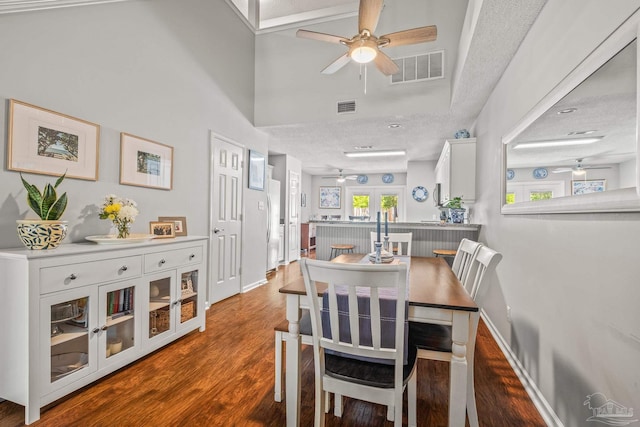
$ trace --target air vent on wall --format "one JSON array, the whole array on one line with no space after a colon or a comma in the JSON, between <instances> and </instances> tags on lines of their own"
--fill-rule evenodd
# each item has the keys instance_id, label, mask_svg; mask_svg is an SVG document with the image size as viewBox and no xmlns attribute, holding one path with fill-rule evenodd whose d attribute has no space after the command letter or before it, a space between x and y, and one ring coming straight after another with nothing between
<instances>
[{"instance_id":1,"label":"air vent on wall","mask_svg":"<svg viewBox=\"0 0 640 427\"><path fill-rule=\"evenodd\" d=\"M356 109L356 103L355 99L350 101L339 101L337 104L337 113L340 114L351 113L355 113Z\"/></svg>"},{"instance_id":2,"label":"air vent on wall","mask_svg":"<svg viewBox=\"0 0 640 427\"><path fill-rule=\"evenodd\" d=\"M444 77L444 50L432 52L425 54L394 59L394 61L400 70L399 72L391 76L391 83L395 84L438 79Z\"/></svg>"}]
</instances>

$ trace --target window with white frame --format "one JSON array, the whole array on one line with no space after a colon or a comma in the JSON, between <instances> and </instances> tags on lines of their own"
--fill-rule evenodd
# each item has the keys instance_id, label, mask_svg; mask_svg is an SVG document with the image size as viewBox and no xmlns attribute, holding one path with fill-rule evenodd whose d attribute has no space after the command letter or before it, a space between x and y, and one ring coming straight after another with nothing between
<instances>
[{"instance_id":1,"label":"window with white frame","mask_svg":"<svg viewBox=\"0 0 640 427\"><path fill-rule=\"evenodd\" d=\"M403 221L405 216L404 195L405 188L402 186L386 186L384 187L347 187L346 191L347 209L347 217L352 220L375 221L377 217L377 212L381 212L381 219L387 213L388 222L399 222Z\"/></svg>"}]
</instances>

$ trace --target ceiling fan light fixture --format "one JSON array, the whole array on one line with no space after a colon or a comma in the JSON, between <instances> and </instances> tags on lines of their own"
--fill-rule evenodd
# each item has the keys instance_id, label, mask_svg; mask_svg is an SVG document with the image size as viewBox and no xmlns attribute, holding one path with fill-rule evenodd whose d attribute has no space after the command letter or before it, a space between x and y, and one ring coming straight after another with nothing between
<instances>
[{"instance_id":1,"label":"ceiling fan light fixture","mask_svg":"<svg viewBox=\"0 0 640 427\"><path fill-rule=\"evenodd\" d=\"M346 178L341 176L342 177L340 177L335 180L339 183L344 183L346 180Z\"/></svg>"},{"instance_id":2,"label":"ceiling fan light fixture","mask_svg":"<svg viewBox=\"0 0 640 427\"><path fill-rule=\"evenodd\" d=\"M350 57L356 62L362 64L368 63L374 60L377 55L377 45L373 41L369 40L361 40L361 41L353 45L350 51Z\"/></svg>"},{"instance_id":3,"label":"ceiling fan light fixture","mask_svg":"<svg viewBox=\"0 0 640 427\"><path fill-rule=\"evenodd\" d=\"M357 157L370 157L393 156L402 156L406 155L406 150L380 150L378 151L370 151L348 152L344 152L344 156L354 158Z\"/></svg>"},{"instance_id":4,"label":"ceiling fan light fixture","mask_svg":"<svg viewBox=\"0 0 640 427\"><path fill-rule=\"evenodd\" d=\"M548 147L569 146L576 145L584 145L594 143L602 139L602 137L592 137L588 138L576 138L566 139L550 140L531 142L527 142L519 143L512 148L514 149L543 148Z\"/></svg>"}]
</instances>

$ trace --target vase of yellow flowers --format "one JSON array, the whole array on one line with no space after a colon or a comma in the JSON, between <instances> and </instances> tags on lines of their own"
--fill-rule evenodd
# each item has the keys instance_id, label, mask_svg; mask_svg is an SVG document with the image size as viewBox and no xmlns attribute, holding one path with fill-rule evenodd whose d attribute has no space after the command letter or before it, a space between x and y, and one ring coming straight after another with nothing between
<instances>
[{"instance_id":1,"label":"vase of yellow flowers","mask_svg":"<svg viewBox=\"0 0 640 427\"><path fill-rule=\"evenodd\" d=\"M99 214L100 219L107 219L112 221L118 233L116 238L125 239L129 237L131 224L134 222L136 217L139 213L136 202L130 199L123 199L113 194L109 194L105 198Z\"/></svg>"}]
</instances>

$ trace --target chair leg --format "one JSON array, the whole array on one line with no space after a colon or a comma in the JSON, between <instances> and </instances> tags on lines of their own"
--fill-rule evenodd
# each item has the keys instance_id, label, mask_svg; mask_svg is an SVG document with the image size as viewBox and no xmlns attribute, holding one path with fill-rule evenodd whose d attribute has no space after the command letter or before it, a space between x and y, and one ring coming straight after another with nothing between
<instances>
[{"instance_id":1,"label":"chair leg","mask_svg":"<svg viewBox=\"0 0 640 427\"><path fill-rule=\"evenodd\" d=\"M387 420L393 422L394 420L394 407L391 405L390 404L387 408Z\"/></svg>"},{"instance_id":2,"label":"chair leg","mask_svg":"<svg viewBox=\"0 0 640 427\"><path fill-rule=\"evenodd\" d=\"M282 357L283 335L281 331L275 331L275 358L274 365L275 369L274 394L274 399L277 403L282 401L283 387L283 373L282 364L283 362Z\"/></svg>"},{"instance_id":3,"label":"chair leg","mask_svg":"<svg viewBox=\"0 0 640 427\"><path fill-rule=\"evenodd\" d=\"M330 393L325 391L324 393L325 403L325 413L328 413L330 408Z\"/></svg>"},{"instance_id":4,"label":"chair leg","mask_svg":"<svg viewBox=\"0 0 640 427\"><path fill-rule=\"evenodd\" d=\"M315 391L315 402L314 425L316 427L325 427L325 399L322 381L316 378Z\"/></svg>"},{"instance_id":5,"label":"chair leg","mask_svg":"<svg viewBox=\"0 0 640 427\"><path fill-rule=\"evenodd\" d=\"M479 425L476 402L475 397L474 376L474 372L473 365L468 366L467 403L467 414L469 419L469 423L470 427L478 427Z\"/></svg>"},{"instance_id":6,"label":"chair leg","mask_svg":"<svg viewBox=\"0 0 640 427\"><path fill-rule=\"evenodd\" d=\"M408 427L417 427L417 372L414 372L409 380L407 388L408 415Z\"/></svg>"},{"instance_id":7,"label":"chair leg","mask_svg":"<svg viewBox=\"0 0 640 427\"><path fill-rule=\"evenodd\" d=\"M343 404L342 395L335 393L334 396L334 415L337 417L342 417L343 409L342 402Z\"/></svg>"}]
</instances>

